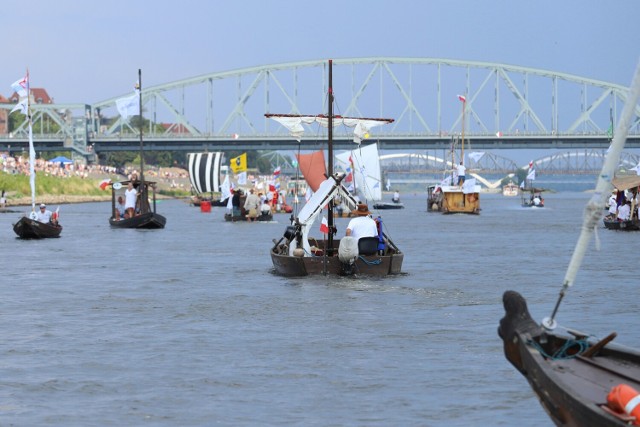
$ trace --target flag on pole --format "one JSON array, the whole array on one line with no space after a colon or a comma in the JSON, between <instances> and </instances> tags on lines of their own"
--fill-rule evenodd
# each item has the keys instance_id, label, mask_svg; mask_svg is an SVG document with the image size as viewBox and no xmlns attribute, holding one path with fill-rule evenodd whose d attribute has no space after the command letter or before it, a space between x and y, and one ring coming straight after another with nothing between
<instances>
[{"instance_id":1,"label":"flag on pole","mask_svg":"<svg viewBox=\"0 0 640 427\"><path fill-rule=\"evenodd\" d=\"M531 170L533 166L533 162L534 164L533 159L531 162L530 160L528 167L529 165L529 170Z\"/></svg>"},{"instance_id":2,"label":"flag on pole","mask_svg":"<svg viewBox=\"0 0 640 427\"><path fill-rule=\"evenodd\" d=\"M324 234L328 234L329 232L328 222L326 217L324 216L323 215L322 220L320 226L320 232Z\"/></svg>"},{"instance_id":3,"label":"flag on pole","mask_svg":"<svg viewBox=\"0 0 640 427\"><path fill-rule=\"evenodd\" d=\"M237 181L239 185L246 185L247 181L247 175L246 171L244 172L242 172L237 175Z\"/></svg>"},{"instance_id":4,"label":"flag on pole","mask_svg":"<svg viewBox=\"0 0 640 427\"><path fill-rule=\"evenodd\" d=\"M458 95L458 98L461 102L466 103L466 97L462 95Z\"/></svg>"},{"instance_id":5,"label":"flag on pole","mask_svg":"<svg viewBox=\"0 0 640 427\"><path fill-rule=\"evenodd\" d=\"M526 178L528 180L535 180L535 176L536 176L535 172L535 168L528 173L528 174Z\"/></svg>"},{"instance_id":6,"label":"flag on pole","mask_svg":"<svg viewBox=\"0 0 640 427\"><path fill-rule=\"evenodd\" d=\"M522 189L526 188L525 187L525 181L523 181L521 182L519 187Z\"/></svg>"},{"instance_id":7,"label":"flag on pole","mask_svg":"<svg viewBox=\"0 0 640 427\"><path fill-rule=\"evenodd\" d=\"M9 114L13 113L15 111L19 111L26 116L28 112L28 101L30 89L29 84L29 74L28 69L25 78L23 78L13 83L11 87L14 92L18 94L19 98L18 102Z\"/></svg>"},{"instance_id":8,"label":"flag on pole","mask_svg":"<svg viewBox=\"0 0 640 427\"><path fill-rule=\"evenodd\" d=\"M116 106L118 111L122 118L126 120L130 116L136 115L140 113L140 94L139 89L136 89L133 95L116 100Z\"/></svg>"},{"instance_id":9,"label":"flag on pole","mask_svg":"<svg viewBox=\"0 0 640 427\"><path fill-rule=\"evenodd\" d=\"M230 166L234 173L236 174L247 171L247 155L248 154L244 153L239 156L231 159L230 160Z\"/></svg>"},{"instance_id":10,"label":"flag on pole","mask_svg":"<svg viewBox=\"0 0 640 427\"><path fill-rule=\"evenodd\" d=\"M477 162L484 156L485 152L472 152L468 154L468 157L474 161Z\"/></svg>"},{"instance_id":11,"label":"flag on pole","mask_svg":"<svg viewBox=\"0 0 640 427\"><path fill-rule=\"evenodd\" d=\"M281 167L279 166L274 170L273 174L276 178L277 177L280 175L281 171Z\"/></svg>"}]
</instances>

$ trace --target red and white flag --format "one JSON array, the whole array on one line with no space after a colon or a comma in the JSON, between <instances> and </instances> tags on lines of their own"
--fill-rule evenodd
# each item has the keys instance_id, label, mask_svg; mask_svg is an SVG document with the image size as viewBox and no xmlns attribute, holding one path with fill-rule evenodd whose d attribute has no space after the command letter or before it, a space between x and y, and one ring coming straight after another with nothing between
<instances>
[{"instance_id":1,"label":"red and white flag","mask_svg":"<svg viewBox=\"0 0 640 427\"><path fill-rule=\"evenodd\" d=\"M326 217L324 216L323 215L321 223L320 228L321 233L326 234L330 233L329 232L328 222Z\"/></svg>"},{"instance_id":2,"label":"red and white flag","mask_svg":"<svg viewBox=\"0 0 640 427\"><path fill-rule=\"evenodd\" d=\"M277 177L280 175L281 171L281 167L279 166L274 170L273 174L276 178Z\"/></svg>"},{"instance_id":3,"label":"red and white flag","mask_svg":"<svg viewBox=\"0 0 640 427\"><path fill-rule=\"evenodd\" d=\"M458 95L458 98L461 102L466 103L466 97L462 95Z\"/></svg>"}]
</instances>

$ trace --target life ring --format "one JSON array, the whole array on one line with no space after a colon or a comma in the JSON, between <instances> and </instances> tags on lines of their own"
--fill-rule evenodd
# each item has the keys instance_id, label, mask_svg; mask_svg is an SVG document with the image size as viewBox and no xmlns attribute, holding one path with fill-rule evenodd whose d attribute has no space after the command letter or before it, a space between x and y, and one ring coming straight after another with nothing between
<instances>
[{"instance_id":1,"label":"life ring","mask_svg":"<svg viewBox=\"0 0 640 427\"><path fill-rule=\"evenodd\" d=\"M613 387L607 396L607 405L613 410L620 413L625 413L635 417L636 421L633 424L637 426L640 425L640 392L639 392L630 386L625 384L620 384Z\"/></svg>"}]
</instances>

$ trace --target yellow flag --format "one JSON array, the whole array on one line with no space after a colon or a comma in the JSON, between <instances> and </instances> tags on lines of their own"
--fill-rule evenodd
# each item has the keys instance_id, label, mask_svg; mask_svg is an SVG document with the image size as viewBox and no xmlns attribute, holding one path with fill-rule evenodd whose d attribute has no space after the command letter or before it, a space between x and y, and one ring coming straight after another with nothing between
<instances>
[{"instance_id":1,"label":"yellow flag","mask_svg":"<svg viewBox=\"0 0 640 427\"><path fill-rule=\"evenodd\" d=\"M244 153L239 156L230 160L230 166L234 173L235 174L247 171L247 157L246 153Z\"/></svg>"}]
</instances>

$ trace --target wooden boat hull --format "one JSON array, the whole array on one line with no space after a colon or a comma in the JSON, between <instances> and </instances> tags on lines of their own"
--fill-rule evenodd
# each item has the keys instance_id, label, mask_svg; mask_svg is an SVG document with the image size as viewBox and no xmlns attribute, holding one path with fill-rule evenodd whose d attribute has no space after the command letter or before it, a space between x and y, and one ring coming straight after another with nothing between
<instances>
[{"instance_id":1,"label":"wooden boat hull","mask_svg":"<svg viewBox=\"0 0 640 427\"><path fill-rule=\"evenodd\" d=\"M116 220L109 218L109 222L112 227L117 228L149 229L161 229L165 227L166 223L166 218L158 213L148 212L144 214L137 215L131 218Z\"/></svg>"},{"instance_id":2,"label":"wooden boat hull","mask_svg":"<svg viewBox=\"0 0 640 427\"><path fill-rule=\"evenodd\" d=\"M604 218L603 220L605 228L613 230L632 231L636 231L640 230L640 220L634 219L636 220L619 221L616 219L611 220L611 219Z\"/></svg>"},{"instance_id":3,"label":"wooden boat hull","mask_svg":"<svg viewBox=\"0 0 640 427\"><path fill-rule=\"evenodd\" d=\"M387 249L383 255L359 255L354 264L349 266L342 263L337 255L339 244L339 240L334 241L335 253L331 256L323 256L322 248L318 249L313 256L298 257L290 255L277 245L271 249L271 258L275 272L280 275L290 277L299 277L324 274L341 275L388 276L401 273L404 254L395 250ZM322 243L313 241L314 245Z\"/></svg>"},{"instance_id":4,"label":"wooden boat hull","mask_svg":"<svg viewBox=\"0 0 640 427\"><path fill-rule=\"evenodd\" d=\"M607 344L616 335L613 334L597 343L587 341L587 335L572 331L573 336L563 336L553 331L547 331L534 322L528 311L526 302L521 295L513 291L506 291L503 298L506 315L500 322L498 333L503 340L505 357L527 380L553 422L559 426L622 426L627 425L622 414L617 415L606 406L607 395L613 386L624 383L640 391L640 352ZM557 354L566 344L572 344L567 349L563 358L555 358L548 356Z\"/></svg>"},{"instance_id":5,"label":"wooden boat hull","mask_svg":"<svg viewBox=\"0 0 640 427\"><path fill-rule=\"evenodd\" d=\"M479 193L471 193L465 194L461 191L452 192L444 191L441 211L446 214L460 213L471 214L480 214L480 208Z\"/></svg>"},{"instance_id":6,"label":"wooden boat hull","mask_svg":"<svg viewBox=\"0 0 640 427\"><path fill-rule=\"evenodd\" d=\"M242 215L238 216L237 215L235 216L231 214L227 213L224 214L225 221L234 222L239 222L243 221L247 222L247 217ZM273 215L271 214L260 214L259 216L255 218L255 221L266 222L273 221Z\"/></svg>"},{"instance_id":7,"label":"wooden boat hull","mask_svg":"<svg viewBox=\"0 0 640 427\"><path fill-rule=\"evenodd\" d=\"M404 205L401 203L397 203L393 202L395 203L375 203L373 204L373 208L377 210L394 209L403 209Z\"/></svg>"},{"instance_id":8,"label":"wooden boat hull","mask_svg":"<svg viewBox=\"0 0 640 427\"><path fill-rule=\"evenodd\" d=\"M27 239L55 238L60 237L62 229L62 225L54 225L50 223L45 223L34 220L24 216L18 222L13 225L13 230L20 238Z\"/></svg>"}]
</instances>

